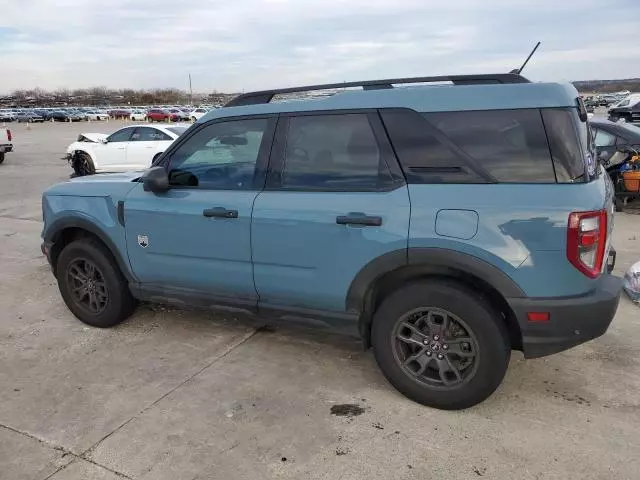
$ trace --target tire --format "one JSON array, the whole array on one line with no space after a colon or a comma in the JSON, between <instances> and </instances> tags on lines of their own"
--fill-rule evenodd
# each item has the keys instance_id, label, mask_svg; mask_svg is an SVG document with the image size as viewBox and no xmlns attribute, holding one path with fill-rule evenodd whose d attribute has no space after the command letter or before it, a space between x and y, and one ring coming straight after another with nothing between
<instances>
[{"instance_id":1,"label":"tire","mask_svg":"<svg viewBox=\"0 0 640 480\"><path fill-rule=\"evenodd\" d=\"M91 158L86 152L80 152L76 154L76 160L73 165L75 176L84 176L91 175L95 174L95 166Z\"/></svg>"},{"instance_id":2,"label":"tire","mask_svg":"<svg viewBox=\"0 0 640 480\"><path fill-rule=\"evenodd\" d=\"M81 321L85 324L101 328L106 328L114 326L127 319L135 310L136 302L129 290L128 285L111 254L104 246L95 239L85 238L72 242L64 247L58 258L56 270L60 292L65 303L71 312ZM84 283L78 278L90 278L93 271L93 281L88 287L92 293L93 297L86 293L79 301L77 298L83 293L77 294L72 293ZM83 265L87 266L86 270Z\"/></svg>"},{"instance_id":3,"label":"tire","mask_svg":"<svg viewBox=\"0 0 640 480\"><path fill-rule=\"evenodd\" d=\"M2 164L4 162L5 158L5 152L0 152L0 164Z\"/></svg>"},{"instance_id":4,"label":"tire","mask_svg":"<svg viewBox=\"0 0 640 480\"><path fill-rule=\"evenodd\" d=\"M624 204L623 200L618 197L616 197L614 202L615 206L615 211L618 212L622 212L624 209Z\"/></svg>"},{"instance_id":5,"label":"tire","mask_svg":"<svg viewBox=\"0 0 640 480\"><path fill-rule=\"evenodd\" d=\"M508 334L500 316L477 294L455 281L443 279L425 281L406 285L385 298L373 316L372 335L372 344L376 360L384 375L397 390L410 399L427 406L447 410L464 409L480 403L491 395L500 384L506 372L510 358L510 346ZM398 337L411 337L412 341L401 341ZM413 325L413 330L400 326L408 324ZM425 323L430 320L432 329L427 329ZM455 375L450 366L455 366L459 374ZM417 360L407 362L411 357ZM433 315L427 319L426 313Z\"/></svg>"}]
</instances>

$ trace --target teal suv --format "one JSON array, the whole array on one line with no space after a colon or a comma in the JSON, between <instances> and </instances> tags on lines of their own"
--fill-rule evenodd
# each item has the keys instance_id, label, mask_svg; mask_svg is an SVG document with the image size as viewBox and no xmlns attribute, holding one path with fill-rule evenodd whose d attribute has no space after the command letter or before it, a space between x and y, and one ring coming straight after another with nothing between
<instances>
[{"instance_id":1,"label":"teal suv","mask_svg":"<svg viewBox=\"0 0 640 480\"><path fill-rule=\"evenodd\" d=\"M485 400L501 383L513 349L530 359L562 351L603 334L615 315L622 281L610 274L616 256L610 242L613 225L612 185L596 160L585 109L572 85L531 82L516 73L379 80L246 93L204 116L163 153L148 171L77 178L51 187L43 194L43 247L68 308L85 324L108 328L130 317L138 301L169 302L226 310L276 323L314 325L357 335L372 349L383 374L404 395L422 404L445 409L461 409Z\"/></svg>"}]
</instances>

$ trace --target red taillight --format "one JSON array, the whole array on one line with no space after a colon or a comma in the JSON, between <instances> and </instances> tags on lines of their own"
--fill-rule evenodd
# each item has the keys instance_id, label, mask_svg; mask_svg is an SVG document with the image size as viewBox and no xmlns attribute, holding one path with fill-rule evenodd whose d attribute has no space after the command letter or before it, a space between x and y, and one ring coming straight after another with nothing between
<instances>
[{"instance_id":1,"label":"red taillight","mask_svg":"<svg viewBox=\"0 0 640 480\"><path fill-rule=\"evenodd\" d=\"M9 142L13 141L12 140L12 135L10 130L9 129L5 130L7 131L7 137Z\"/></svg>"},{"instance_id":2,"label":"red taillight","mask_svg":"<svg viewBox=\"0 0 640 480\"><path fill-rule=\"evenodd\" d=\"M584 274L590 278L597 278L601 273L604 261L607 231L607 210L599 210L601 211L579 212L574 212L570 214L568 223L567 246L567 257L571 264L573 265Z\"/></svg>"}]
</instances>

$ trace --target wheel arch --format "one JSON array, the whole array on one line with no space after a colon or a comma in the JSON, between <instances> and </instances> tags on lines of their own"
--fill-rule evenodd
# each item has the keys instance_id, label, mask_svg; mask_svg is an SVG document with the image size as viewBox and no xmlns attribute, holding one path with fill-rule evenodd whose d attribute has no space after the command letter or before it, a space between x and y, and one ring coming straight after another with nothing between
<instances>
[{"instance_id":1,"label":"wheel arch","mask_svg":"<svg viewBox=\"0 0 640 480\"><path fill-rule=\"evenodd\" d=\"M438 248L411 248L413 249L392 251L377 258L368 264L356 275L348 291L346 302L347 311L359 312L359 331L367 348L370 343L370 331L373 314L383 298L406 283L432 278L441 278L452 279L480 293L501 316L509 332L512 348L520 350L522 346L522 336L517 319L506 299L526 296L522 290L509 276L493 265L477 257L456 251Z\"/></svg>"},{"instance_id":2,"label":"wheel arch","mask_svg":"<svg viewBox=\"0 0 640 480\"><path fill-rule=\"evenodd\" d=\"M44 234L44 242L50 245L49 261L56 276L57 258L64 247L76 239L89 237L94 238L104 245L129 283L137 283L130 270L128 263L106 233L98 226L82 218L58 220L48 228Z\"/></svg>"}]
</instances>

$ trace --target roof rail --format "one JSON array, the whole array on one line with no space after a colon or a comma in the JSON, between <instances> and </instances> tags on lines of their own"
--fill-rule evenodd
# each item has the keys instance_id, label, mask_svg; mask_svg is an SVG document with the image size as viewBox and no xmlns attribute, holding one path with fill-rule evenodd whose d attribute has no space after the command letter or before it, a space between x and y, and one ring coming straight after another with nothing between
<instances>
[{"instance_id":1,"label":"roof rail","mask_svg":"<svg viewBox=\"0 0 640 480\"><path fill-rule=\"evenodd\" d=\"M415 77L360 81L325 84L258 91L241 94L228 102L224 107L240 106L269 103L275 95L302 92L353 87L361 87L365 90L387 89L392 88L394 84L420 83L429 83L449 81L456 85L493 84L530 83L528 79L516 73L501 73L497 74L457 75L422 77Z\"/></svg>"}]
</instances>

